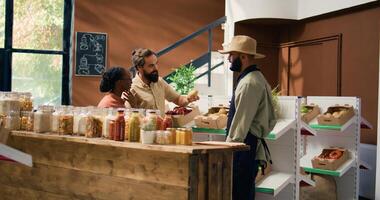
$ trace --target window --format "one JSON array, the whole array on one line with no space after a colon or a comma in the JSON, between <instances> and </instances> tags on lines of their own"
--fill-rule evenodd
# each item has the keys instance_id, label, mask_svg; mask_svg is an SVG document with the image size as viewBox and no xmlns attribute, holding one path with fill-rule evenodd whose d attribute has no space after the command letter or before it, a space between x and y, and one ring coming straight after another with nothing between
<instances>
[{"instance_id":1,"label":"window","mask_svg":"<svg viewBox=\"0 0 380 200\"><path fill-rule=\"evenodd\" d=\"M70 104L69 86L70 64L70 47L72 6L73 0L0 0L0 8L3 7L0 17L0 26L4 27L5 31L0 30L0 40L7 44L0 58L0 71L5 72L0 75L1 83L0 90L9 90L23 92L32 92L35 105L48 104L52 105L63 104ZM13 23L13 27L7 27L11 25ZM11 34L9 30L14 30Z\"/></svg>"},{"instance_id":2,"label":"window","mask_svg":"<svg viewBox=\"0 0 380 200\"><path fill-rule=\"evenodd\" d=\"M5 40L4 41L5 36L4 38L5 32L5 0L1 0L0 3L0 48L4 48L4 42Z\"/></svg>"},{"instance_id":3,"label":"window","mask_svg":"<svg viewBox=\"0 0 380 200\"><path fill-rule=\"evenodd\" d=\"M12 90L15 91L32 92L34 99L34 104L37 105L48 104L59 105L61 102L61 92L62 70L62 56L60 55L32 54L28 53L14 53L12 57Z\"/></svg>"},{"instance_id":4,"label":"window","mask_svg":"<svg viewBox=\"0 0 380 200\"><path fill-rule=\"evenodd\" d=\"M13 37L13 48L20 49L33 49L56 50L62 50L63 48L62 44L63 40L63 24L64 4L64 0L14 0Z\"/></svg>"}]
</instances>

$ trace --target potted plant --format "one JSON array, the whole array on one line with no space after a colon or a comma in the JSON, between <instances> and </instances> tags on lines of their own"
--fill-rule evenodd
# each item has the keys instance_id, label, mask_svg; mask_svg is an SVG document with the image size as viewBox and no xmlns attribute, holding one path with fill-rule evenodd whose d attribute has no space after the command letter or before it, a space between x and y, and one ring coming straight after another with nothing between
<instances>
[{"instance_id":1,"label":"potted plant","mask_svg":"<svg viewBox=\"0 0 380 200\"><path fill-rule=\"evenodd\" d=\"M194 73L196 69L193 64L191 64L188 66L182 65L174 71L176 72L174 73L168 78L172 83L177 92L178 92L182 95L186 95L187 94L192 90L193 90L195 85L194 83L195 75Z\"/></svg>"}]
</instances>

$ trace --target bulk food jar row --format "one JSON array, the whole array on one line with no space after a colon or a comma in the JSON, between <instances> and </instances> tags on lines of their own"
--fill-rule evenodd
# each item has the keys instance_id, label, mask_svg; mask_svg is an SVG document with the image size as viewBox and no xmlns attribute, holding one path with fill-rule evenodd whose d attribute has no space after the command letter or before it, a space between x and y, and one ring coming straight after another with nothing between
<instances>
[{"instance_id":1,"label":"bulk food jar row","mask_svg":"<svg viewBox=\"0 0 380 200\"><path fill-rule=\"evenodd\" d=\"M0 92L0 121L3 126L11 130L19 130L53 134L81 136L92 138L101 138L119 141L141 142L147 144L171 144L192 145L192 128L173 128L173 123L172 116L168 113L162 118L158 110L128 109L113 109L115 108L103 109L92 107L54 106L40 105L34 111L30 93Z\"/></svg>"}]
</instances>

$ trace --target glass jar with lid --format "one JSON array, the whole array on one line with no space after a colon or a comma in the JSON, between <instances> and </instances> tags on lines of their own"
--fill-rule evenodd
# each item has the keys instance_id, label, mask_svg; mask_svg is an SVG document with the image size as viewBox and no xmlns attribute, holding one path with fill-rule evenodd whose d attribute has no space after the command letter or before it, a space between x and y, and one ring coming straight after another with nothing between
<instances>
[{"instance_id":1,"label":"glass jar with lid","mask_svg":"<svg viewBox=\"0 0 380 200\"><path fill-rule=\"evenodd\" d=\"M12 131L15 130L19 130L20 128L20 112L14 111L9 111L5 118L5 128L6 128Z\"/></svg>"},{"instance_id":2,"label":"glass jar with lid","mask_svg":"<svg viewBox=\"0 0 380 200\"><path fill-rule=\"evenodd\" d=\"M133 110L131 116L129 119L129 123L128 138L130 142L139 142L140 140L140 133L141 115L138 110L137 112L136 109L134 112Z\"/></svg>"},{"instance_id":3,"label":"glass jar with lid","mask_svg":"<svg viewBox=\"0 0 380 200\"><path fill-rule=\"evenodd\" d=\"M39 106L37 110L34 114L34 132L41 133L50 132L51 130L51 119L53 111L53 107L51 106L41 105L43 106Z\"/></svg>"},{"instance_id":4,"label":"glass jar with lid","mask_svg":"<svg viewBox=\"0 0 380 200\"><path fill-rule=\"evenodd\" d=\"M18 96L19 96L18 93L12 92L4 92L3 91L2 96L0 99L0 115L4 115L3 116L7 115L10 111L19 112L20 112L20 102Z\"/></svg>"},{"instance_id":5,"label":"glass jar with lid","mask_svg":"<svg viewBox=\"0 0 380 200\"><path fill-rule=\"evenodd\" d=\"M124 110L122 109L118 109L117 119L116 117L115 122L115 135L114 140L117 141L124 141L125 131L125 125Z\"/></svg>"},{"instance_id":6,"label":"glass jar with lid","mask_svg":"<svg viewBox=\"0 0 380 200\"><path fill-rule=\"evenodd\" d=\"M107 139L111 139L110 134L110 124L111 120L115 121L116 117L116 109L110 108L108 108L108 114L105 118L103 125L102 137Z\"/></svg>"},{"instance_id":7,"label":"glass jar with lid","mask_svg":"<svg viewBox=\"0 0 380 200\"><path fill-rule=\"evenodd\" d=\"M146 131L153 131L157 130L157 122L158 116L154 110L147 110L146 115L146 117L144 119L142 128Z\"/></svg>"},{"instance_id":8,"label":"glass jar with lid","mask_svg":"<svg viewBox=\"0 0 380 200\"><path fill-rule=\"evenodd\" d=\"M125 109L124 113L125 127L125 134L124 138L127 142L128 141L128 137L129 125L129 119L131 115L132 110L130 109Z\"/></svg>"},{"instance_id":9,"label":"glass jar with lid","mask_svg":"<svg viewBox=\"0 0 380 200\"><path fill-rule=\"evenodd\" d=\"M59 116L59 131L58 129L59 134L68 135L73 135L73 128L74 118L73 114L72 107L64 107L61 114Z\"/></svg>"},{"instance_id":10,"label":"glass jar with lid","mask_svg":"<svg viewBox=\"0 0 380 200\"><path fill-rule=\"evenodd\" d=\"M20 120L20 130L29 131L33 130L34 129L29 127L31 126L30 121L32 119L30 119L33 114L33 112L31 111L21 111Z\"/></svg>"},{"instance_id":11,"label":"glass jar with lid","mask_svg":"<svg viewBox=\"0 0 380 200\"><path fill-rule=\"evenodd\" d=\"M20 110L23 111L32 111L33 109L32 94L29 92L22 92L24 93L19 93L20 106Z\"/></svg>"},{"instance_id":12,"label":"glass jar with lid","mask_svg":"<svg viewBox=\"0 0 380 200\"><path fill-rule=\"evenodd\" d=\"M81 107L74 107L73 110L73 134L75 135L79 135L79 126L80 116L82 109Z\"/></svg>"},{"instance_id":13,"label":"glass jar with lid","mask_svg":"<svg viewBox=\"0 0 380 200\"><path fill-rule=\"evenodd\" d=\"M64 106L55 106L55 109L53 113L52 112L51 121L51 132L58 133L59 131L59 120L61 115L62 115L64 108Z\"/></svg>"}]
</instances>

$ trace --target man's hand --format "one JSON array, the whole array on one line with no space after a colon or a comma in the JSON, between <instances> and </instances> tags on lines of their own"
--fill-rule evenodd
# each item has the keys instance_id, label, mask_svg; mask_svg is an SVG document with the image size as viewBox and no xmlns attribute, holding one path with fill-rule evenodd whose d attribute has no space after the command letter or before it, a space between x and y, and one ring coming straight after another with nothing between
<instances>
[{"instance_id":1,"label":"man's hand","mask_svg":"<svg viewBox=\"0 0 380 200\"><path fill-rule=\"evenodd\" d=\"M187 96L187 99L189 103L196 101L200 99L198 95L198 91L196 90L192 90L194 91L189 92Z\"/></svg>"}]
</instances>

